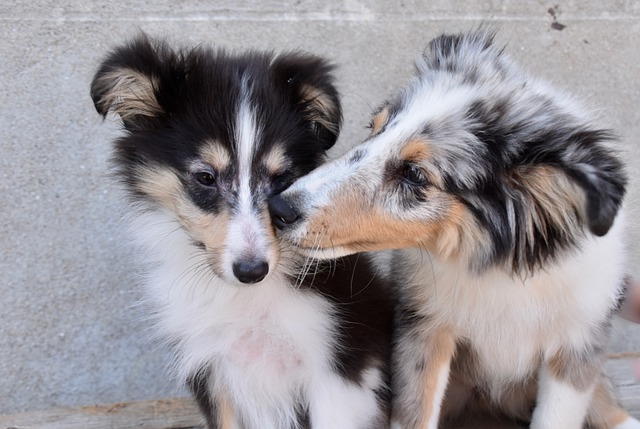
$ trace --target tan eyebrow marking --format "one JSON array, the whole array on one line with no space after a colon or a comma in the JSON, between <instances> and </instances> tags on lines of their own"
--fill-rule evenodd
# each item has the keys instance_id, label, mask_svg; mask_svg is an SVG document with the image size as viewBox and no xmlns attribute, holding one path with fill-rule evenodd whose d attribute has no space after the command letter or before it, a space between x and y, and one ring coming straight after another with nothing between
<instances>
[{"instance_id":1,"label":"tan eyebrow marking","mask_svg":"<svg viewBox=\"0 0 640 429\"><path fill-rule=\"evenodd\" d=\"M374 135L380 132L383 127L388 123L389 119L389 110L386 106L384 109L377 114L372 118L371 127L371 134Z\"/></svg>"},{"instance_id":2,"label":"tan eyebrow marking","mask_svg":"<svg viewBox=\"0 0 640 429\"><path fill-rule=\"evenodd\" d=\"M413 138L407 142L404 146L401 151L401 159L406 160L412 160L417 161L429 159L432 155L430 145L428 141L424 139L418 138Z\"/></svg>"},{"instance_id":3,"label":"tan eyebrow marking","mask_svg":"<svg viewBox=\"0 0 640 429\"><path fill-rule=\"evenodd\" d=\"M220 144L214 141L207 141L205 145L203 145L200 152L203 160L215 169L219 171L223 170L228 167L231 162L231 155L227 149L226 149Z\"/></svg>"},{"instance_id":4,"label":"tan eyebrow marking","mask_svg":"<svg viewBox=\"0 0 640 429\"><path fill-rule=\"evenodd\" d=\"M289 163L284 150L281 145L277 145L270 149L263 158L262 162L265 167L270 174L276 174L289 167Z\"/></svg>"}]
</instances>

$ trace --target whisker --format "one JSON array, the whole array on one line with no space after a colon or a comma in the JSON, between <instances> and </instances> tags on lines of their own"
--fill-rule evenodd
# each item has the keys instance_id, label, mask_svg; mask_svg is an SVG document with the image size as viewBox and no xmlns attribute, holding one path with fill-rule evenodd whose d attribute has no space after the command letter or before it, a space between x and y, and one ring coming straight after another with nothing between
<instances>
[{"instance_id":1,"label":"whisker","mask_svg":"<svg viewBox=\"0 0 640 429\"><path fill-rule=\"evenodd\" d=\"M203 261L199 260L193 260L197 257L202 256L199 252L194 252L187 260L191 262L182 272L179 276L174 279L169 288L169 292L175 287L181 283L183 279L185 279L187 275L192 273L193 270L197 269L198 266L202 264Z\"/></svg>"},{"instance_id":2,"label":"whisker","mask_svg":"<svg viewBox=\"0 0 640 429\"><path fill-rule=\"evenodd\" d=\"M352 268L351 274L350 285L350 296L352 297L354 296L353 291L353 286L354 278L356 270L357 265L360 257L360 254L356 254L356 256L354 264Z\"/></svg>"},{"instance_id":3,"label":"whisker","mask_svg":"<svg viewBox=\"0 0 640 429\"><path fill-rule=\"evenodd\" d=\"M313 245L311 247L312 250L305 255L305 259L297 282L296 283L296 288L302 287L301 286L308 274L312 263L314 259L313 254L317 252L317 247L319 240L320 236L316 234Z\"/></svg>"},{"instance_id":4,"label":"whisker","mask_svg":"<svg viewBox=\"0 0 640 429\"><path fill-rule=\"evenodd\" d=\"M210 273L210 267L206 260L204 261L194 270L192 278L190 281L189 293L190 299L193 301L195 297L195 293L199 284L202 280L203 277Z\"/></svg>"}]
</instances>

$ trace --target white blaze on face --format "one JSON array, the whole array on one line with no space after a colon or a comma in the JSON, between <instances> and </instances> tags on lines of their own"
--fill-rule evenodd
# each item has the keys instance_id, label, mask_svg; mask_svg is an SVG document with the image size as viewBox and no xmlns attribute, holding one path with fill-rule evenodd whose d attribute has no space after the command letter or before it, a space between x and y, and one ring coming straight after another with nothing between
<instances>
[{"instance_id":1,"label":"white blaze on face","mask_svg":"<svg viewBox=\"0 0 640 429\"><path fill-rule=\"evenodd\" d=\"M304 214L313 214L308 211L328 206L332 204L335 194L341 192L347 187L353 188L356 192L363 186L370 188L381 184L385 158L382 153L389 151L371 140L352 149L339 158L324 164L297 180L286 190L281 194L285 197L296 195L303 197L295 203L301 204L300 208ZM355 157L359 161L352 161Z\"/></svg>"},{"instance_id":2,"label":"white blaze on face","mask_svg":"<svg viewBox=\"0 0 640 429\"><path fill-rule=\"evenodd\" d=\"M308 222L319 216L321 212L335 205L336 198L341 195L352 195L354 199L360 197L372 198L383 184L385 164L392 159L397 158L400 148L393 144L387 144L388 141L397 143L398 135L394 134L389 137L385 136L376 136L355 147L340 157L322 165L311 172L295 181L282 195L285 199L289 199L296 207L302 216L300 221L290 228L283 231L290 239L295 239L305 235Z\"/></svg>"},{"instance_id":3,"label":"white blaze on face","mask_svg":"<svg viewBox=\"0 0 640 429\"><path fill-rule=\"evenodd\" d=\"M260 139L260 129L257 123L255 111L251 107L249 100L249 89L245 78L242 87L242 97L236 117L235 132L237 166L237 187L238 195L235 212L232 212L223 258L225 275L230 279L234 279L232 265L240 260L252 260L268 262L271 271L274 257L273 252L269 245L269 221L263 218L262 209L254 204L254 191L251 187L253 156L256 150L256 146Z\"/></svg>"},{"instance_id":4,"label":"white blaze on face","mask_svg":"<svg viewBox=\"0 0 640 429\"><path fill-rule=\"evenodd\" d=\"M354 253L354 248L333 243L330 247L324 248L327 244L320 241L330 235L328 224L336 228L339 221L351 222L339 217L346 216L356 224L358 214L354 212L348 213L348 208L371 206L383 183L385 165L394 149L390 149L381 144L374 138L353 149L338 159L322 165L297 181L280 195L301 215L297 222L279 232L280 236L305 248L312 249L312 256L319 259L331 259ZM317 227L326 224L327 228Z\"/></svg>"}]
</instances>

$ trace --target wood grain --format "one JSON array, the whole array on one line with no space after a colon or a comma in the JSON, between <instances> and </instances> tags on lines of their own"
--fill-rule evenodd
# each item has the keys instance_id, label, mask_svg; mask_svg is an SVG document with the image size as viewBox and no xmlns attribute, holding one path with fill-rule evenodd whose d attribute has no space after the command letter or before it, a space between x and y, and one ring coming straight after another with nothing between
<instances>
[{"instance_id":1,"label":"wood grain","mask_svg":"<svg viewBox=\"0 0 640 429\"><path fill-rule=\"evenodd\" d=\"M145 401L83 407L70 409L64 408L20 414L0 416L0 428L5 429L166 429L200 429L204 427L204 423L196 406L190 398L175 398L165 400Z\"/></svg>"},{"instance_id":2,"label":"wood grain","mask_svg":"<svg viewBox=\"0 0 640 429\"><path fill-rule=\"evenodd\" d=\"M173 398L171 399L123 403L107 405L100 405L77 408L63 408L19 414L0 416L0 429L198 429L202 429L204 424L196 405L190 398ZM636 359L625 355L608 361L606 370L618 389L620 399L624 407L635 417L640 419L640 384L635 377L633 368ZM524 429L512 423L490 420L473 422L453 428L444 429Z\"/></svg>"}]
</instances>

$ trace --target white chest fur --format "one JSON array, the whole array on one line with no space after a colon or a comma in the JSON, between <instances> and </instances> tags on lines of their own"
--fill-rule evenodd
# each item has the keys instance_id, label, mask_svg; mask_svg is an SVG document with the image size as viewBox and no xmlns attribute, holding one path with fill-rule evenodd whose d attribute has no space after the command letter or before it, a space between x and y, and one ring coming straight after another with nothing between
<instances>
[{"instance_id":1,"label":"white chest fur","mask_svg":"<svg viewBox=\"0 0 640 429\"><path fill-rule=\"evenodd\" d=\"M212 274L199 250L193 247L185 233L159 214L147 213L136 221L145 222L145 228L138 229L138 238L149 251L151 269L146 280L146 296L150 306L157 314L158 334L176 346L177 358L174 365L177 378L183 381L203 367L212 368L216 377L212 381L212 388L221 390L237 404L251 404L252 410L237 410L247 421L256 420L266 427L280 427L279 423L295 419L296 398L300 398L308 387L333 373L332 358L335 345L335 322L329 302L315 294L297 290L276 272L257 285L226 284Z\"/></svg>"},{"instance_id":2,"label":"white chest fur","mask_svg":"<svg viewBox=\"0 0 640 429\"><path fill-rule=\"evenodd\" d=\"M422 310L433 320L451 327L458 336L468 341L476 352L484 377L494 385L521 380L531 374L540 358L545 356L550 357L562 347L569 345L579 349L587 344L598 324L603 322L615 304L619 286L625 273L625 253L621 238L623 222L619 219L606 237L584 239L578 252L569 253L556 264L548 266L534 274L523 277L512 276L502 270L496 269L478 275L461 270L459 266L446 264L434 260L430 263L418 250L405 251L403 256L419 267L419 273L408 277L413 279L412 294L422 305Z\"/></svg>"},{"instance_id":3,"label":"white chest fur","mask_svg":"<svg viewBox=\"0 0 640 429\"><path fill-rule=\"evenodd\" d=\"M223 373L231 374L237 371L239 376L251 378L254 390L263 380L266 388L272 389L274 381L289 377L299 377L313 367L320 365L315 360L327 357L327 351L332 345L332 319L326 302L316 297L293 290L287 285L277 282L267 281L258 285L250 286L224 285L209 286L213 291L207 291L206 296L187 297L185 301L174 300L164 309L162 327L167 334L181 338L182 364L194 370L199 365L213 361L227 368Z\"/></svg>"}]
</instances>

